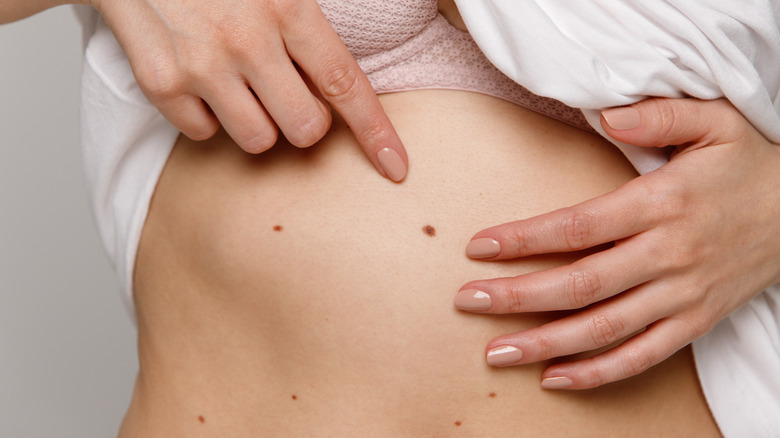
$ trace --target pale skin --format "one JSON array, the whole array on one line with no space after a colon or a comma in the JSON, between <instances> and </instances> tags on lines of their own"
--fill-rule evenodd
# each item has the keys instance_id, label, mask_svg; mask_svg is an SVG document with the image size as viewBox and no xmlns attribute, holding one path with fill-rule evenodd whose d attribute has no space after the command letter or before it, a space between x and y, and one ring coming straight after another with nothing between
<instances>
[{"instance_id":1,"label":"pale skin","mask_svg":"<svg viewBox=\"0 0 780 438\"><path fill-rule=\"evenodd\" d=\"M617 240L619 244L577 263L512 279L476 281L463 286L487 291L493 303L487 314L580 308L589 304L600 303L570 317L520 333L494 339L487 349L509 345L521 349L524 358L511 364L528 363L598 348L646 327L647 331L607 353L585 361L552 365L542 378L569 378L571 389L594 387L641 372L708 331L716 322L780 277L777 267L780 251L776 220L780 207L770 194L778 192L777 149L751 128L733 109L722 103L670 101L668 108L636 105L642 116L639 128L620 131L604 126L615 139L644 146L691 143L669 165L602 197L539 217L484 230L474 237L495 239L502 249L496 260L584 248ZM256 154L276 144L279 129L294 146L308 147L324 136L331 123L330 106L345 118L362 150L382 175L400 182L409 163L402 144L368 82L313 1L240 1L205 2L201 8L192 2L96 0L90 3L103 13L127 53L142 90L168 120L190 138L200 140L211 137L221 124L242 149ZM35 0L20 2L3 0L0 4L0 23L13 21L57 5L73 2ZM404 165L401 173L388 174L376 155L384 148L394 151ZM441 11L453 21L456 14L450 2L443 2ZM573 225L575 240L565 240L567 225ZM585 285L584 289L567 289L566 284ZM753 208L737 208L748 198ZM647 253L659 255L647 263Z\"/></svg>"},{"instance_id":2,"label":"pale skin","mask_svg":"<svg viewBox=\"0 0 780 438\"><path fill-rule=\"evenodd\" d=\"M260 155L243 154L223 132L205 143L179 138L158 184L140 242L134 280L139 347L139 372L131 406L123 424L121 437L276 436L402 437L441 436L718 436L699 387L689 347L634 379L588 391L545 391L537 384L549 362L500 369L484 364L483 347L492 338L554 321L559 313L509 315L490 318L458 311L451 306L453 291L470 279L517 275L571 262L584 254L560 254L492 264L467 259L461 249L476 228L539 214L610 192L635 176L633 169L607 141L509 103L477 93L441 90L420 90L379 96L382 103L417 164L401 186L376 177L342 120L334 116L334 127L317 147L301 150L281 144ZM515 184L499 184L513 172Z\"/></svg>"}]
</instances>

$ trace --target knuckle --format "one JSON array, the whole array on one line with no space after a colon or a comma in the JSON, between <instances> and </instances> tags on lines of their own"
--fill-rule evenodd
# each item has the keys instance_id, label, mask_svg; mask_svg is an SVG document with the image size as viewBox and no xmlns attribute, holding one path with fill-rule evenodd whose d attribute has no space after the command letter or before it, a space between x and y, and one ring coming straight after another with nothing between
<instances>
[{"instance_id":1,"label":"knuckle","mask_svg":"<svg viewBox=\"0 0 780 438\"><path fill-rule=\"evenodd\" d=\"M586 248L591 238L593 225L593 217L588 213L580 211L575 211L563 221L563 228L562 232L566 247L570 250L577 250Z\"/></svg>"},{"instance_id":2,"label":"knuckle","mask_svg":"<svg viewBox=\"0 0 780 438\"><path fill-rule=\"evenodd\" d=\"M156 59L151 63L140 67L137 76L139 85L144 93L151 102L163 102L173 100L184 95L186 90L185 83L175 66L171 63L167 61Z\"/></svg>"},{"instance_id":3,"label":"knuckle","mask_svg":"<svg viewBox=\"0 0 780 438\"><path fill-rule=\"evenodd\" d=\"M178 51L176 62L177 69L181 82L188 81L197 85L210 84L214 81L214 77L222 73L227 67L226 63L216 55L214 48L210 45L198 45L189 43L183 45Z\"/></svg>"},{"instance_id":4,"label":"knuckle","mask_svg":"<svg viewBox=\"0 0 780 438\"><path fill-rule=\"evenodd\" d=\"M597 315L591 319L588 328L590 335L594 345L600 347L611 344L621 338L625 332L625 325L621 318L614 315Z\"/></svg>"},{"instance_id":5,"label":"knuckle","mask_svg":"<svg viewBox=\"0 0 780 438\"><path fill-rule=\"evenodd\" d=\"M241 143L242 149L250 153L259 153L268 150L276 144L278 137L278 133L274 128L269 130L264 130L247 140Z\"/></svg>"},{"instance_id":6,"label":"knuckle","mask_svg":"<svg viewBox=\"0 0 780 438\"><path fill-rule=\"evenodd\" d=\"M682 326L682 330L687 340L691 342L703 336L714 328L719 319L716 315L716 311L704 309L701 309L693 315L683 318L679 318L680 323Z\"/></svg>"},{"instance_id":7,"label":"knuckle","mask_svg":"<svg viewBox=\"0 0 780 438\"><path fill-rule=\"evenodd\" d=\"M320 89L325 97L332 102L346 102L351 101L358 97L361 83L361 73L356 65L347 65L342 63L333 64L325 69L320 79Z\"/></svg>"},{"instance_id":8,"label":"knuckle","mask_svg":"<svg viewBox=\"0 0 780 438\"><path fill-rule=\"evenodd\" d=\"M529 237L528 232L522 227L518 226L513 228L511 233L505 238L514 245L514 251L520 256L530 254Z\"/></svg>"},{"instance_id":9,"label":"knuckle","mask_svg":"<svg viewBox=\"0 0 780 438\"><path fill-rule=\"evenodd\" d=\"M516 284L512 284L505 289L504 294L506 307L509 313L517 313L522 312L528 299L527 293L526 289Z\"/></svg>"},{"instance_id":10,"label":"knuckle","mask_svg":"<svg viewBox=\"0 0 780 438\"><path fill-rule=\"evenodd\" d=\"M667 253L665 257L665 263L664 268L669 270L678 271L691 266L695 265L700 258L701 253L700 249L688 242L679 242L679 247L675 248Z\"/></svg>"},{"instance_id":11,"label":"knuckle","mask_svg":"<svg viewBox=\"0 0 780 438\"><path fill-rule=\"evenodd\" d=\"M593 367L586 370L583 374L583 382L585 386L589 388L593 388L598 387L608 382L602 373L601 369L597 367ZM590 360L592 363L593 359Z\"/></svg>"},{"instance_id":12,"label":"knuckle","mask_svg":"<svg viewBox=\"0 0 780 438\"><path fill-rule=\"evenodd\" d=\"M731 313L728 304L729 300L728 295L723 294L724 290L734 291L733 286L724 284L724 276L730 275L723 273L714 273L709 272L689 274L686 272L670 286L674 288L675 298L678 302L679 315L684 315L688 320L705 322L711 320L720 319L716 316Z\"/></svg>"},{"instance_id":13,"label":"knuckle","mask_svg":"<svg viewBox=\"0 0 780 438\"><path fill-rule=\"evenodd\" d=\"M556 352L555 343L554 339L547 335L540 334L532 341L534 345L532 350L535 352L535 356L541 360L556 357Z\"/></svg>"},{"instance_id":14,"label":"knuckle","mask_svg":"<svg viewBox=\"0 0 780 438\"><path fill-rule=\"evenodd\" d=\"M671 103L668 99L655 99L654 102L659 119L659 123L656 124L657 133L659 137L664 138L668 137L672 133L676 131L675 127L678 123L679 117L676 110L676 106Z\"/></svg>"},{"instance_id":15,"label":"knuckle","mask_svg":"<svg viewBox=\"0 0 780 438\"><path fill-rule=\"evenodd\" d=\"M388 138L391 134L391 126L386 123L381 119L373 117L364 125L359 128L352 126L353 132L358 140L362 139L373 144L382 144L382 141L376 141L379 140Z\"/></svg>"},{"instance_id":16,"label":"knuckle","mask_svg":"<svg viewBox=\"0 0 780 438\"><path fill-rule=\"evenodd\" d=\"M680 268L690 266L700 260L706 248L698 245L692 233L684 233L683 230L690 229L691 225L694 202L685 184L676 184L672 181L657 181L649 178L648 184L643 185L644 210L655 223L657 227L655 231L656 243L668 242L674 238L675 245L655 244L649 245L647 249L649 258L657 261L662 270L676 270Z\"/></svg>"},{"instance_id":17,"label":"knuckle","mask_svg":"<svg viewBox=\"0 0 780 438\"><path fill-rule=\"evenodd\" d=\"M214 86L215 78L219 73L219 68L208 64L208 63L201 59L189 59L183 67L183 72L187 79L191 81L194 87L202 86L205 84L211 84L212 88Z\"/></svg>"},{"instance_id":18,"label":"knuckle","mask_svg":"<svg viewBox=\"0 0 780 438\"><path fill-rule=\"evenodd\" d=\"M264 52L259 49L260 43L257 41L263 39L257 35L257 30L248 24L232 17L226 17L213 24L213 32L220 48L229 56L241 62L251 65L256 59L258 55ZM210 50L198 58L208 59L217 55ZM215 68L220 68L219 63L216 63Z\"/></svg>"},{"instance_id":19,"label":"knuckle","mask_svg":"<svg viewBox=\"0 0 780 438\"><path fill-rule=\"evenodd\" d=\"M688 196L683 184L678 184L666 178L646 178L645 183L640 186L641 194L647 207L658 220L672 220L683 217L688 203Z\"/></svg>"},{"instance_id":20,"label":"knuckle","mask_svg":"<svg viewBox=\"0 0 780 438\"><path fill-rule=\"evenodd\" d=\"M681 108L676 99L658 98L650 100L653 104L656 119L651 126L651 135L658 139L667 139L673 137L676 132L685 132L685 121L692 117L688 114L681 114Z\"/></svg>"},{"instance_id":21,"label":"knuckle","mask_svg":"<svg viewBox=\"0 0 780 438\"><path fill-rule=\"evenodd\" d=\"M654 363L652 355L648 352L639 348L632 348L627 350L625 358L625 368L629 375L637 375L649 369Z\"/></svg>"},{"instance_id":22,"label":"knuckle","mask_svg":"<svg viewBox=\"0 0 780 438\"><path fill-rule=\"evenodd\" d=\"M267 0L264 5L264 8L274 16L280 24L287 22L288 19L291 22L296 22L304 2L292 0Z\"/></svg>"},{"instance_id":23,"label":"knuckle","mask_svg":"<svg viewBox=\"0 0 780 438\"><path fill-rule=\"evenodd\" d=\"M727 309L714 307L712 308L706 308L701 310L699 318L694 320L694 332L693 330L694 339L697 339L703 336L715 328L725 314L728 314Z\"/></svg>"},{"instance_id":24,"label":"knuckle","mask_svg":"<svg viewBox=\"0 0 780 438\"><path fill-rule=\"evenodd\" d=\"M679 234L674 242L674 246L659 247L654 251L660 254L659 261L659 266L662 270L670 273L675 272L683 272L699 265L706 256L708 249L702 246L695 240L689 240L687 235L679 236ZM691 299L698 299L702 286L683 282L680 295L683 297L687 296Z\"/></svg>"},{"instance_id":25,"label":"knuckle","mask_svg":"<svg viewBox=\"0 0 780 438\"><path fill-rule=\"evenodd\" d=\"M690 195L687 190L683 186L674 187L668 186L661 188L662 191L656 192L655 205L656 210L660 213L661 217L670 220L684 220L689 209L690 203Z\"/></svg>"},{"instance_id":26,"label":"knuckle","mask_svg":"<svg viewBox=\"0 0 780 438\"><path fill-rule=\"evenodd\" d=\"M297 147L309 147L324 137L328 130L330 124L329 119L321 115L310 118L304 122L299 124L296 130L287 135L287 138L290 143Z\"/></svg>"},{"instance_id":27,"label":"knuckle","mask_svg":"<svg viewBox=\"0 0 780 438\"><path fill-rule=\"evenodd\" d=\"M567 276L565 288L565 293L568 298L569 304L572 308L581 308L596 301L598 294L602 287L600 276L595 272L588 269L583 271L578 271L570 272Z\"/></svg>"},{"instance_id":28,"label":"knuckle","mask_svg":"<svg viewBox=\"0 0 780 438\"><path fill-rule=\"evenodd\" d=\"M203 141L208 139L215 135L219 128L219 123L204 123L202 124L197 124L189 127L185 133L189 138L195 141Z\"/></svg>"},{"instance_id":29,"label":"knuckle","mask_svg":"<svg viewBox=\"0 0 780 438\"><path fill-rule=\"evenodd\" d=\"M675 286L675 298L678 302L680 307L684 309L692 309L701 308L703 299L702 286L700 285L693 284L692 280L687 282L682 282Z\"/></svg>"}]
</instances>

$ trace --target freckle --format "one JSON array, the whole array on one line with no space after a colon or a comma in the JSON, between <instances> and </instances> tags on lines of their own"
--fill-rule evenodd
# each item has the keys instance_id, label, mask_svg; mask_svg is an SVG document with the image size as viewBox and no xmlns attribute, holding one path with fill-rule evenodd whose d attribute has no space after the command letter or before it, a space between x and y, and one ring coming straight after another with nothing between
<instances>
[{"instance_id":1,"label":"freckle","mask_svg":"<svg viewBox=\"0 0 780 438\"><path fill-rule=\"evenodd\" d=\"M436 235L436 231L435 228L430 225L427 225L422 228L423 232L427 234L429 236L433 237Z\"/></svg>"},{"instance_id":2,"label":"freckle","mask_svg":"<svg viewBox=\"0 0 780 438\"><path fill-rule=\"evenodd\" d=\"M201 423L205 423L205 419L204 416L200 415L198 417L198 421Z\"/></svg>"},{"instance_id":3,"label":"freckle","mask_svg":"<svg viewBox=\"0 0 780 438\"><path fill-rule=\"evenodd\" d=\"M292 395L292 400L297 400L297 396L296 395Z\"/></svg>"},{"instance_id":4,"label":"freckle","mask_svg":"<svg viewBox=\"0 0 780 438\"><path fill-rule=\"evenodd\" d=\"M457 427L461 426L462 422L461 424L461 421L455 421L455 426L459 426Z\"/></svg>"},{"instance_id":5,"label":"freckle","mask_svg":"<svg viewBox=\"0 0 780 438\"><path fill-rule=\"evenodd\" d=\"M275 225L273 228L273 230L277 232L281 232L283 229L284 228L280 225Z\"/></svg>"},{"instance_id":6,"label":"freckle","mask_svg":"<svg viewBox=\"0 0 780 438\"><path fill-rule=\"evenodd\" d=\"M493 392L494 393L490 393L489 396L491 398L495 398L497 394Z\"/></svg>"}]
</instances>

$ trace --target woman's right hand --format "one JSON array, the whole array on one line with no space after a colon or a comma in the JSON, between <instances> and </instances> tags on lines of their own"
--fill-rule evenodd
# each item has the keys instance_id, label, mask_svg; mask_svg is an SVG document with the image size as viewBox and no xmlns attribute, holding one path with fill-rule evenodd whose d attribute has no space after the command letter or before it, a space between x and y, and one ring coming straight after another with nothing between
<instances>
[{"instance_id":1,"label":"woman's right hand","mask_svg":"<svg viewBox=\"0 0 780 438\"><path fill-rule=\"evenodd\" d=\"M248 153L259 153L273 146L278 138L278 127L293 146L304 147L312 145L325 135L331 124L331 106L345 119L365 153L381 174L394 181L400 181L405 177L408 164L407 153L368 80L314 0L91 0L94 7L102 13L128 57L135 76L144 94L177 129L194 140L204 140L215 134L221 124L237 144Z\"/></svg>"}]
</instances>

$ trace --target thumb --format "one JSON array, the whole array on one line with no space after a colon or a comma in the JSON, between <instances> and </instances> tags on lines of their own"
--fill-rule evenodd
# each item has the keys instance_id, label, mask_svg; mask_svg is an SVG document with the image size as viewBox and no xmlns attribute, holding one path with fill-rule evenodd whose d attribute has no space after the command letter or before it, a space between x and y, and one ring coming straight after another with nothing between
<instances>
[{"instance_id":1,"label":"thumb","mask_svg":"<svg viewBox=\"0 0 780 438\"><path fill-rule=\"evenodd\" d=\"M674 99L666 98L651 98L626 107L612 108L601 112L601 124L607 134L619 141L637 146L652 147L662 147L673 145L705 144L730 140L736 135L734 131L735 119L740 116L731 104L724 100L703 101L691 98Z\"/></svg>"}]
</instances>

